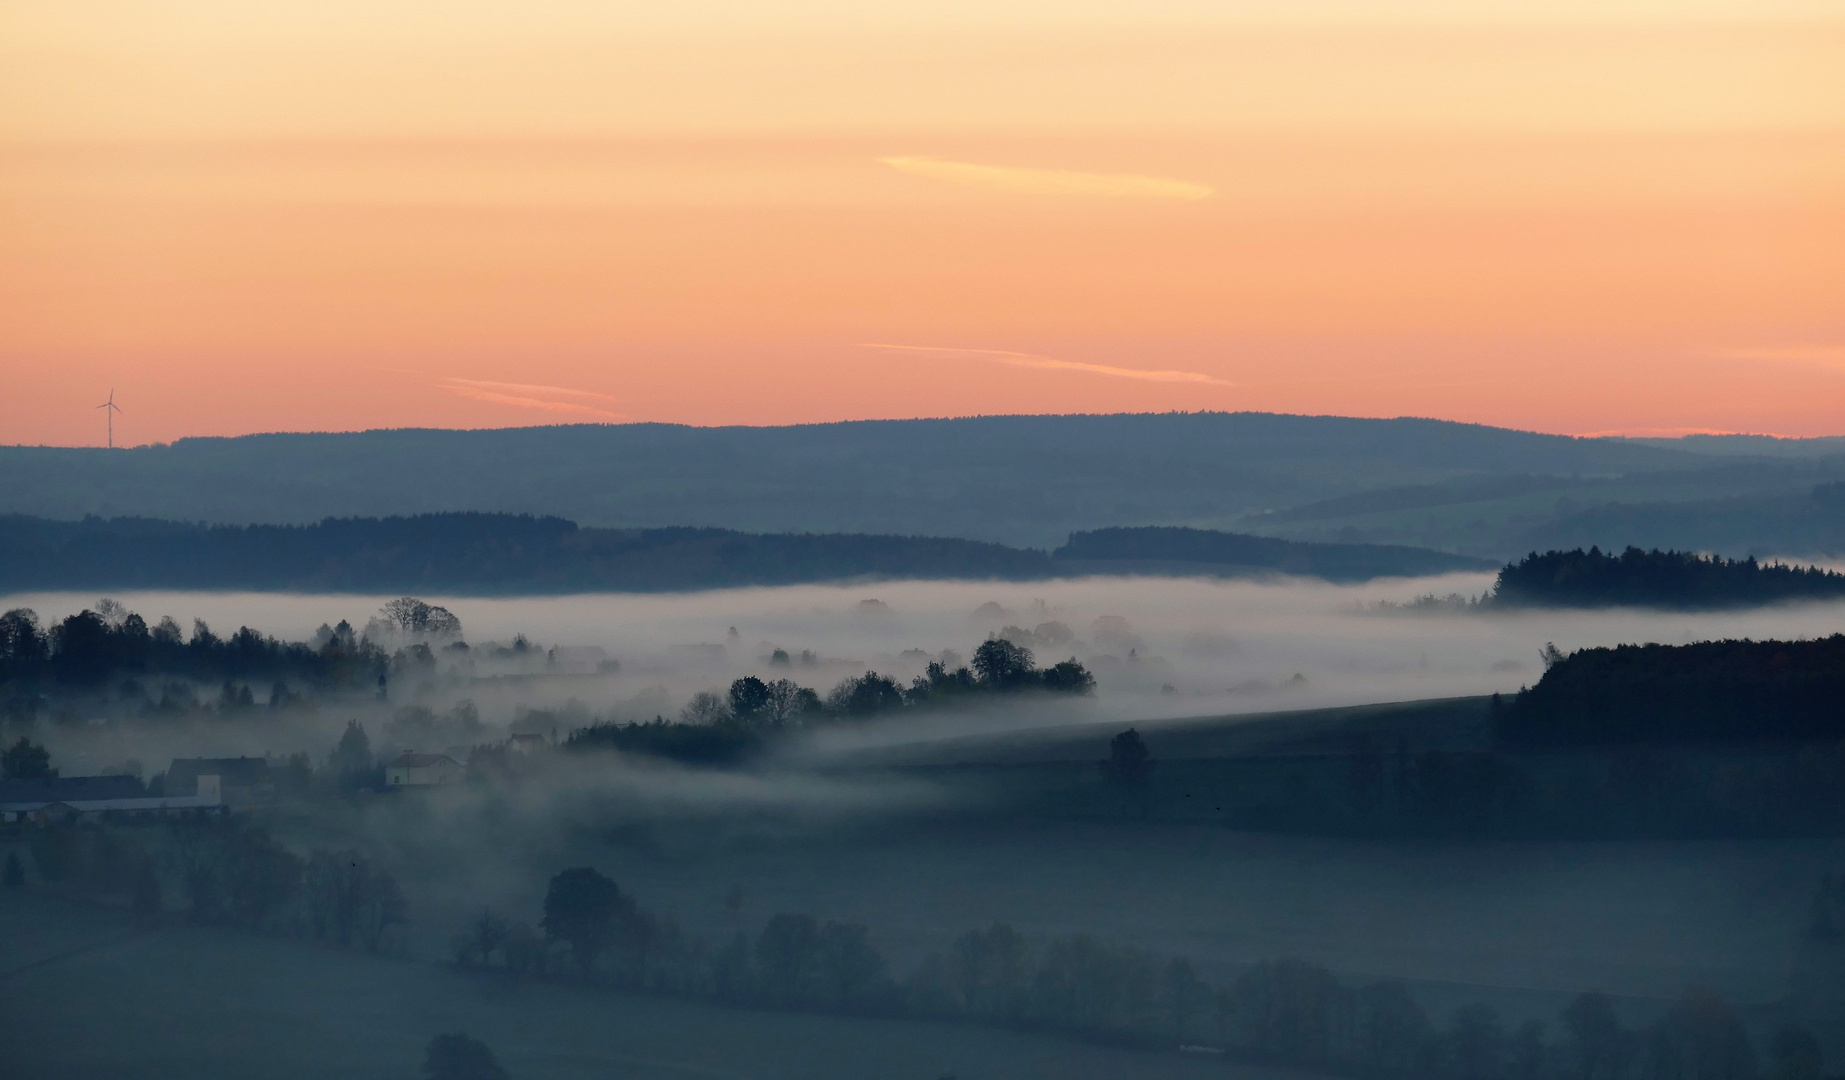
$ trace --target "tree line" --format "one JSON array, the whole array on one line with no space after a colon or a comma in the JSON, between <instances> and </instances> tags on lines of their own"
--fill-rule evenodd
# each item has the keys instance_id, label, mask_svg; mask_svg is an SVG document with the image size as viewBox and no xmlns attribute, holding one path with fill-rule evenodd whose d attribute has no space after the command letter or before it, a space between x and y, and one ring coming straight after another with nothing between
<instances>
[{"instance_id":1,"label":"tree line","mask_svg":"<svg viewBox=\"0 0 1845 1080\"><path fill-rule=\"evenodd\" d=\"M935 660L906 687L895 678L872 671L842 680L824 696L787 678L765 680L753 675L734 680L724 696L710 691L695 695L675 723L658 716L651 722L600 722L573 730L562 745L570 752L609 749L652 755L695 764L731 763L751 757L778 733L814 724L853 720L967 704L1000 696L1035 693L1070 696L1090 695L1096 686L1093 675L1074 657L1040 669L1030 648L993 636L976 648L970 664L952 669Z\"/></svg>"},{"instance_id":2,"label":"tree line","mask_svg":"<svg viewBox=\"0 0 1845 1080\"><path fill-rule=\"evenodd\" d=\"M0 591L87 588L232 588L301 591L387 591L409 588L481 593L559 593L606 590L663 591L881 578L1036 580L1110 569L1112 563L1162 564L1195 572L1203 565L1235 571L1266 570L1346 581L1490 567L1482 560L1413 547L1305 542L1188 528L1120 528L1074 533L1056 551L941 536L790 532L744 532L721 528L595 528L557 517L483 513L443 513L381 518L331 518L305 525L208 525L139 518L58 520L0 514Z\"/></svg>"},{"instance_id":3,"label":"tree line","mask_svg":"<svg viewBox=\"0 0 1845 1080\"><path fill-rule=\"evenodd\" d=\"M1845 596L1845 574L1818 568L1758 562L1753 556L1738 560L1677 550L1645 550L1630 546L1618 555L1598 548L1534 552L1500 570L1490 597L1492 607L1558 606L1563 607L1633 606L1675 609L1703 609L1751 606L1799 600L1837 599Z\"/></svg>"},{"instance_id":4,"label":"tree line","mask_svg":"<svg viewBox=\"0 0 1845 1080\"><path fill-rule=\"evenodd\" d=\"M12 609L0 615L0 684L34 685L48 681L90 688L118 675L150 674L179 676L207 682L220 679L283 680L330 686L365 683L388 670L394 656L380 643L378 631L458 642L461 622L445 609L408 596L388 602L362 633L343 620L335 627L323 626L314 642L284 642L244 626L227 637L218 635L203 619L195 619L189 633L170 616L162 616L152 627L144 617L107 598L46 628L32 609Z\"/></svg>"},{"instance_id":5,"label":"tree line","mask_svg":"<svg viewBox=\"0 0 1845 1080\"><path fill-rule=\"evenodd\" d=\"M300 697L292 687L326 690L382 689L392 676L434 668L434 647L465 650L459 619L446 609L409 596L390 601L360 631L343 619L337 626L322 626L312 642L284 642L245 626L222 637L202 619L194 619L189 633L170 615L153 623L110 598L46 627L33 609L19 608L0 613L0 707L12 722L32 722L44 692L57 689L82 693L122 679L123 689L138 692L146 714L160 716L184 715L205 707L197 699L196 684L222 684L215 711L226 716L257 708L250 683L270 683L268 706L279 709Z\"/></svg>"},{"instance_id":6,"label":"tree line","mask_svg":"<svg viewBox=\"0 0 1845 1080\"><path fill-rule=\"evenodd\" d=\"M964 933L905 973L897 973L862 924L825 920L800 912L776 913L752 933L741 929L715 943L687 934L593 867L573 867L550 878L537 926L485 909L452 938L453 958L461 968L698 998L731 1005L855 1015L922 1018L988 1024L1150 1048L1190 1047L1243 1059L1376 1077L1453 1077L1457 1080L1648 1080L1694 1076L1700 1080L1817 1080L1823 1063L1818 1042L1806 1029L1785 1027L1768 1042L1765 1062L1737 1011L1710 990L1690 986L1651 1024L1629 1028L1608 996L1593 991L1576 996L1558 1015L1556 1028L1535 1019L1512 1027L1489 1004L1466 1004L1444 1020L1431 1015L1401 983L1386 980L1353 986L1311 961L1284 959L1252 964L1226 983L1211 983L1192 962L1081 934L1035 939L1002 922ZM726 902L735 913L742 907L739 889Z\"/></svg>"},{"instance_id":7,"label":"tree line","mask_svg":"<svg viewBox=\"0 0 1845 1080\"><path fill-rule=\"evenodd\" d=\"M1651 644L1582 649L1567 656L1549 653L1543 677L1495 710L1495 734L1504 745L1519 747L1592 746L1702 742L1737 743L1836 743L1845 737L1845 714L1837 705L1845 696L1845 634L1809 641L1723 640L1680 645Z\"/></svg>"},{"instance_id":8,"label":"tree line","mask_svg":"<svg viewBox=\"0 0 1845 1080\"><path fill-rule=\"evenodd\" d=\"M411 588L483 593L559 593L602 590L659 591L884 577L1040 580L1056 575L1055 566L1045 551L954 538L836 533L748 533L716 528L585 529L563 518L489 513L445 513L383 518L330 518L308 525L206 525L136 518L61 521L19 516L0 517L0 591L55 588L236 588L301 591L384 591Z\"/></svg>"}]
</instances>

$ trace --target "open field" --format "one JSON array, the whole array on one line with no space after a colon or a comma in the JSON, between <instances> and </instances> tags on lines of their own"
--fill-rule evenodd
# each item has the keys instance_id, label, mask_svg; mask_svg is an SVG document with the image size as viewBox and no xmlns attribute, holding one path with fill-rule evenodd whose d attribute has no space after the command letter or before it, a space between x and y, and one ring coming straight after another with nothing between
<instances>
[{"instance_id":1,"label":"open field","mask_svg":"<svg viewBox=\"0 0 1845 1080\"><path fill-rule=\"evenodd\" d=\"M984 822L821 843L774 843L695 855L611 839L592 860L648 903L681 915L691 928L716 932L725 926L720 899L732 883L744 886L752 921L789 909L865 923L900 968L964 930L1000 919L1033 936L1085 932L1191 958L1220 979L1247 963L1288 955L1313 960L1353 978L1391 977L1451 986L1457 999L1501 990L1536 993L1530 1005L1546 1015L1585 987L1641 998L1668 998L1692 981L1707 984L1738 1001L1764 1003L1786 994L1788 962L1817 877L1845 863L1845 841L1650 843L1374 842L1236 833L1218 828L1099 823L1004 825Z\"/></svg>"},{"instance_id":2,"label":"open field","mask_svg":"<svg viewBox=\"0 0 1845 1080\"><path fill-rule=\"evenodd\" d=\"M1207 976L1225 982L1250 963L1289 955L1322 963L1350 980L1402 978L1442 1014L1465 1001L1489 999L1509 1016L1551 1018L1573 993L1597 987L1651 1009L1695 981L1757 1007L1786 998L1793 953L1820 875L1845 867L1845 839L1648 841L1390 840L1251 833L1202 822L982 815L949 804L896 811L844 795L823 816L778 807L646 806L626 798L566 805L469 807L457 800L378 800L337 821L274 816L277 834L299 847L383 841L388 862L402 867L416 915L412 945L421 956L442 956L448 938L482 903L535 922L547 877L566 866L595 865L651 909L674 917L690 932L718 940L788 910L863 924L900 973L967 930L1004 920L1035 940L1080 932L1192 959ZM745 901L734 915L722 900L738 886Z\"/></svg>"},{"instance_id":3,"label":"open field","mask_svg":"<svg viewBox=\"0 0 1845 1080\"><path fill-rule=\"evenodd\" d=\"M0 1029L6 1075L57 1080L257 1076L273 1078L402 1078L414 1075L429 1037L461 1029L491 1045L513 1078L655 1080L793 1080L810 1077L983 1078L1214 1078L1278 1080L1303 1074L1226 1063L1208 1056L1123 1050L977 1027L727 1009L688 1002L470 977L431 963L342 952L230 931L171 928L133 933L121 917L16 894L0 898Z\"/></svg>"}]
</instances>

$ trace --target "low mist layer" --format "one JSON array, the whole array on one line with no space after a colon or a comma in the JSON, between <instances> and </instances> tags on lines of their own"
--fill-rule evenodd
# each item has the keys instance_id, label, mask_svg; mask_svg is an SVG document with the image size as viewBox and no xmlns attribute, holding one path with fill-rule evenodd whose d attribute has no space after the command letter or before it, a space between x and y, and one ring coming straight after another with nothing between
<instances>
[{"instance_id":1,"label":"low mist layer","mask_svg":"<svg viewBox=\"0 0 1845 1080\"><path fill-rule=\"evenodd\" d=\"M1213 715L1515 691L1539 677L1547 642L1562 650L1634 642L1680 643L1721 637L1802 638L1833 633L1845 606L1820 604L1700 613L1660 613L1624 609L1420 614L1380 606L1427 595L1482 593L1491 579L1470 574L1342 586L1303 581L1107 578L1014 585L926 582L731 590L675 595L585 595L524 599L425 597L455 613L476 657L470 677L393 688L383 706L426 705L440 714L467 698L485 724L501 732L529 710L568 710L560 736L576 721L673 719L700 692L720 693L738 677L786 678L823 694L841 681L873 670L906 684L937 660L965 662L979 642L996 633L1029 648L1042 664L1077 657L1097 678L1094 697L1047 707L993 709L865 736L905 739L1023 725ZM347 618L360 625L389 598L357 595L309 596L235 593L123 593L112 598L151 621L168 614L185 627L200 618L223 634L243 625L284 640L313 641L318 627ZM99 602L94 595L40 593L6 597L0 606L33 608L47 625ZM209 735L214 753L281 751L270 731L260 747L221 727ZM325 752L350 710L327 715L297 749ZM522 637L532 650L497 662L492 657Z\"/></svg>"}]
</instances>

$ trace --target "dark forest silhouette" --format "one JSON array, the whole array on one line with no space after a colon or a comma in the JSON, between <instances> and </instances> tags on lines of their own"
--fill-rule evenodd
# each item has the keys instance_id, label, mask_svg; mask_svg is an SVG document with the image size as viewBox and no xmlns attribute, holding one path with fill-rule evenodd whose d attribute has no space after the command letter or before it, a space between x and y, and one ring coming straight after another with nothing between
<instances>
[{"instance_id":1,"label":"dark forest silhouette","mask_svg":"<svg viewBox=\"0 0 1845 1080\"><path fill-rule=\"evenodd\" d=\"M1502 607L1594 607L1631 606L1690 610L1751 606L1798 600L1836 599L1845 597L1845 574L1809 567L1761 563L1752 557L1739 560L1682 551L1643 550L1630 546L1618 555L1599 549L1535 552L1501 570L1488 603Z\"/></svg>"},{"instance_id":2,"label":"dark forest silhouette","mask_svg":"<svg viewBox=\"0 0 1845 1080\"><path fill-rule=\"evenodd\" d=\"M1487 568L1487 562L1418 548L1308 543L1192 529L1114 529L1075 534L1055 553L957 538L836 533L751 534L716 528L588 529L562 518L451 512L410 517L328 519L313 525L213 526L135 518L59 521L0 515L0 590L56 588L240 588L303 591L436 590L465 593L560 593L578 591L665 591L883 578L1041 580L1076 574L1118 572L1242 573L1272 571L1346 580Z\"/></svg>"},{"instance_id":3,"label":"dark forest silhouette","mask_svg":"<svg viewBox=\"0 0 1845 1080\"><path fill-rule=\"evenodd\" d=\"M86 609L45 628L31 609L16 609L0 614L0 688L15 694L33 692L43 683L92 688L121 675L164 675L201 681L279 681L324 688L370 685L387 671L393 656L345 622L329 630L323 643L283 642L244 626L225 638L197 619L188 635L172 618L162 618L151 628L143 616L103 603L104 612Z\"/></svg>"},{"instance_id":4,"label":"dark forest silhouette","mask_svg":"<svg viewBox=\"0 0 1845 1080\"><path fill-rule=\"evenodd\" d=\"M1554 660L1536 685L1522 691L1497 711L1496 726L1501 741L1517 746L1569 746L1709 742L1732 743L1837 743L1845 734L1845 634L1812 641L1713 641L1674 646L1653 644L1584 649Z\"/></svg>"}]
</instances>

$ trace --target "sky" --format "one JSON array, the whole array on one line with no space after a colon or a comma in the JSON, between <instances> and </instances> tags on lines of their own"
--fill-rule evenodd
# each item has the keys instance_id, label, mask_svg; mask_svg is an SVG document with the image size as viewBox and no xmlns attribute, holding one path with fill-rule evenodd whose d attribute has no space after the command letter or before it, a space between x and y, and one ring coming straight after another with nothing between
<instances>
[{"instance_id":1,"label":"sky","mask_svg":"<svg viewBox=\"0 0 1845 1080\"><path fill-rule=\"evenodd\" d=\"M0 8L0 443L101 445L113 390L118 445L257 431L644 421L714 425L1005 413L1219 410L1429 416L1571 434L1747 431L1845 435L1845 0L938 0L934 3L550 0L495 4L457 0L10 0Z\"/></svg>"}]
</instances>

